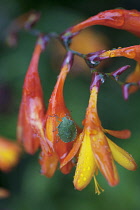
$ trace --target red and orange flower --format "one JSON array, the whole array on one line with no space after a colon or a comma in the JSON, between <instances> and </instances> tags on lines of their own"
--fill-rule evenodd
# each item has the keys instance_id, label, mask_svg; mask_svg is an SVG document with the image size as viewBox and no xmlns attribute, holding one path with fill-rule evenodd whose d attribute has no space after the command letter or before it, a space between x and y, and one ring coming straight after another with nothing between
<instances>
[{"instance_id":1,"label":"red and orange flower","mask_svg":"<svg viewBox=\"0 0 140 210\"><path fill-rule=\"evenodd\" d=\"M17 131L17 137L19 142L23 142L24 147L27 153L34 154L39 147L40 143L40 141L42 142L45 137L44 134L43 126L43 122L45 114L45 108L43 96L43 93L38 72L38 64L41 52L44 50L44 45L45 45L47 40L46 40L44 36L40 36L38 39L33 55L25 78L23 89L22 99L20 107L18 122Z\"/></svg>"},{"instance_id":2,"label":"red and orange flower","mask_svg":"<svg viewBox=\"0 0 140 210\"><path fill-rule=\"evenodd\" d=\"M46 115L46 119L45 122L46 126L45 133L46 138L49 142L49 144L51 151L50 153L45 153L45 150L46 145L44 141L43 152L44 151L41 155L41 159L40 161L42 168L42 173L49 177L52 176L55 171L57 167L57 163L60 162L60 164L70 151L71 150L73 145L73 141L68 143L63 142L60 138L58 134L58 128L57 128L63 117L67 117L71 120L71 116L70 113L65 104L63 94L63 89L65 80L68 73L72 65L73 60L73 56L71 52L68 52L64 60L63 64L61 68L60 74L58 78L55 86L49 101L48 108ZM61 168L61 172L65 174L69 173L72 167L73 167L73 164L74 163L70 162L65 165L65 166ZM78 134L80 129L77 126Z\"/></svg>"},{"instance_id":3,"label":"red and orange flower","mask_svg":"<svg viewBox=\"0 0 140 210\"><path fill-rule=\"evenodd\" d=\"M93 81L91 85L91 93L88 107L86 113L85 119L83 122L84 128L82 132L79 136L74 145L72 149L68 155L64 160L61 165L62 168L66 164L78 153L78 157L74 179L74 185L76 189L81 190L86 187L94 175L96 191L98 194L100 193L99 186L95 178L98 168L104 176L108 182L110 186L114 186L118 184L119 179L116 167L114 163L114 160L124 167L129 170L136 170L136 164L134 160L131 155L130 155L124 150L118 146L106 137L105 133L109 133L109 134L119 138L128 138L130 135L130 130L114 131L103 129L97 112L97 98L99 87L101 82L100 77L97 72L95 73Z\"/></svg>"}]
</instances>

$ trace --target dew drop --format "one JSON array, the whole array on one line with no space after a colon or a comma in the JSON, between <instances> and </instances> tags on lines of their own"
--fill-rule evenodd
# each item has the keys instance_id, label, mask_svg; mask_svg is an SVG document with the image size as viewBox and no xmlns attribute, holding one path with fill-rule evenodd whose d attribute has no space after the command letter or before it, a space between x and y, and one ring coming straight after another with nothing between
<instances>
[{"instance_id":1,"label":"dew drop","mask_svg":"<svg viewBox=\"0 0 140 210\"><path fill-rule=\"evenodd\" d=\"M115 53L111 52L110 55L110 57L115 57Z\"/></svg>"}]
</instances>

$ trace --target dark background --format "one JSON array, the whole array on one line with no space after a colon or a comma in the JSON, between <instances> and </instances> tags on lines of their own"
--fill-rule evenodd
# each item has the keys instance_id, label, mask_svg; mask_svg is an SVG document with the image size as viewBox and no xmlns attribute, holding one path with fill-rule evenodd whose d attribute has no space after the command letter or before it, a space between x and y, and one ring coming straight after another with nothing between
<instances>
[{"instance_id":1,"label":"dark background","mask_svg":"<svg viewBox=\"0 0 140 210\"><path fill-rule=\"evenodd\" d=\"M74 172L66 176L57 171L55 175L50 179L40 175L40 167L38 163L38 154L31 156L24 153L17 167L7 174L0 172L0 186L10 189L11 197L0 201L0 210L72 210L70 209L91 210L109 209L118 210L140 210L140 168L139 170L140 161L140 92L131 95L127 102L123 100L121 89L114 81L108 80L102 85L99 97L98 106L99 115L104 127L110 129L124 129L129 128L132 132L132 137L128 140L122 140L111 138L120 146L132 154L138 164L138 168L136 172L131 172L117 165L120 177L120 184L113 188L109 187L104 178L100 173L97 178L100 184L106 191L99 196L94 194L94 186L93 179L87 188L80 192L75 190L72 183ZM72 1L54 0L29 1L19 0L0 0L0 42L1 46L0 51L0 135L11 139L16 140L16 125L19 106L21 98L21 94L24 77L30 61L36 39L28 33L21 31L17 47L13 48L8 48L3 42L5 29L14 18L32 9L40 11L42 15L40 21L36 27L45 32L54 31L59 33L64 31L68 27L101 11L122 7L126 9L135 9L140 10L140 3L136 0L113 1L105 0L94 1L76 0ZM88 102L90 78L89 74L85 76L83 74L75 76L71 74L66 81L65 94L66 104L71 111L74 119L80 126L83 119ZM49 46L46 52L41 56L39 68L43 86L46 103L46 105L54 86L58 72L54 70L55 60L52 59L51 46ZM140 44L140 40L127 32L109 28L102 26L96 26L95 29L103 33L110 41L111 47L122 47ZM125 58L116 58L103 70L107 72L113 71L123 65L130 64L131 68L128 73L135 68L135 62ZM127 73L120 78L125 79Z\"/></svg>"}]
</instances>

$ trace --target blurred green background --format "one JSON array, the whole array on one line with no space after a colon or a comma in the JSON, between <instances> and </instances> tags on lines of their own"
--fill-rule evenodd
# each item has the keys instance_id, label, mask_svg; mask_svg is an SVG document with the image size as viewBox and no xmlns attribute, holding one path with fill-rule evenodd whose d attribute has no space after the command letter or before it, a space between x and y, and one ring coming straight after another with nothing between
<instances>
[{"instance_id":1,"label":"blurred green background","mask_svg":"<svg viewBox=\"0 0 140 210\"><path fill-rule=\"evenodd\" d=\"M117 165L120 177L120 184L113 188L109 187L103 176L99 174L97 178L100 184L106 191L99 196L94 194L94 185L93 180L87 188L80 192L74 189L72 182L74 171L68 175L64 175L57 171L55 175L50 179L40 175L40 167L38 163L38 154L31 156L27 154L23 155L17 167L7 174L0 172L0 186L10 190L11 196L7 199L0 200L0 210L74 210L78 209L83 210L98 210L102 209L125 210L140 210L140 168L139 170L140 161L140 91L130 96L128 101L123 100L121 89L115 82L108 79L102 86L99 97L98 105L99 115L104 127L110 129L124 129L129 128L132 132L132 137L128 140L120 140L112 138L116 143L133 155L138 165L137 171L133 172L128 171ZM98 13L98 12L119 7L130 9L136 9L140 10L140 2L136 0L118 0L114 1L108 0L93 1L77 0L73 1L67 0L43 0L39 1L11 0L1 0L0 3L0 63L0 135L15 140L16 138L16 125L19 106L21 98L21 94L24 77L30 61L36 39L31 35L22 31L19 36L19 41L17 47L13 48L9 48L3 43L4 35L4 31L12 19L32 9L40 11L42 15L40 20L36 27L45 32L55 31L59 33L76 23ZM80 125L84 117L85 111L88 103L90 78L88 74L81 74L75 76L71 74L66 81L65 90L65 95L66 103L71 112L74 119ZM52 54L51 45L49 45L46 52L42 54L39 66L39 70L43 86L46 103L47 104L57 78L58 72L54 70L55 62L52 58ZM101 26L95 26L96 30L103 33L110 41L112 47L122 47L140 44L140 39L126 32L113 29ZM135 62L131 60L123 58L116 58L103 70L107 72L113 71L123 65L130 64L131 66L130 70L122 76L122 80L126 77L129 72L133 70L135 66Z\"/></svg>"}]
</instances>

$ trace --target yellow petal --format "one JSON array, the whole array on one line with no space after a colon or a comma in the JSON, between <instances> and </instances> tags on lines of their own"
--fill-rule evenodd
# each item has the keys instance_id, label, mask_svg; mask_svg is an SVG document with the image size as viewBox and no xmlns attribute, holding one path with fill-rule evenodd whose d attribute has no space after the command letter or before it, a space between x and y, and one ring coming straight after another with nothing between
<instances>
[{"instance_id":1,"label":"yellow petal","mask_svg":"<svg viewBox=\"0 0 140 210\"><path fill-rule=\"evenodd\" d=\"M81 190L86 187L89 183L97 167L96 165L94 156L92 150L90 140L90 136L85 134L82 145L80 151L78 159L78 161L74 178L74 185L77 190Z\"/></svg>"},{"instance_id":2,"label":"yellow petal","mask_svg":"<svg viewBox=\"0 0 140 210\"><path fill-rule=\"evenodd\" d=\"M136 162L134 160L131 155L120 147L118 146L113 142L109 139L107 138L110 148L112 152L113 157L115 160L117 162L125 168L129 170L136 170L137 166Z\"/></svg>"}]
</instances>

